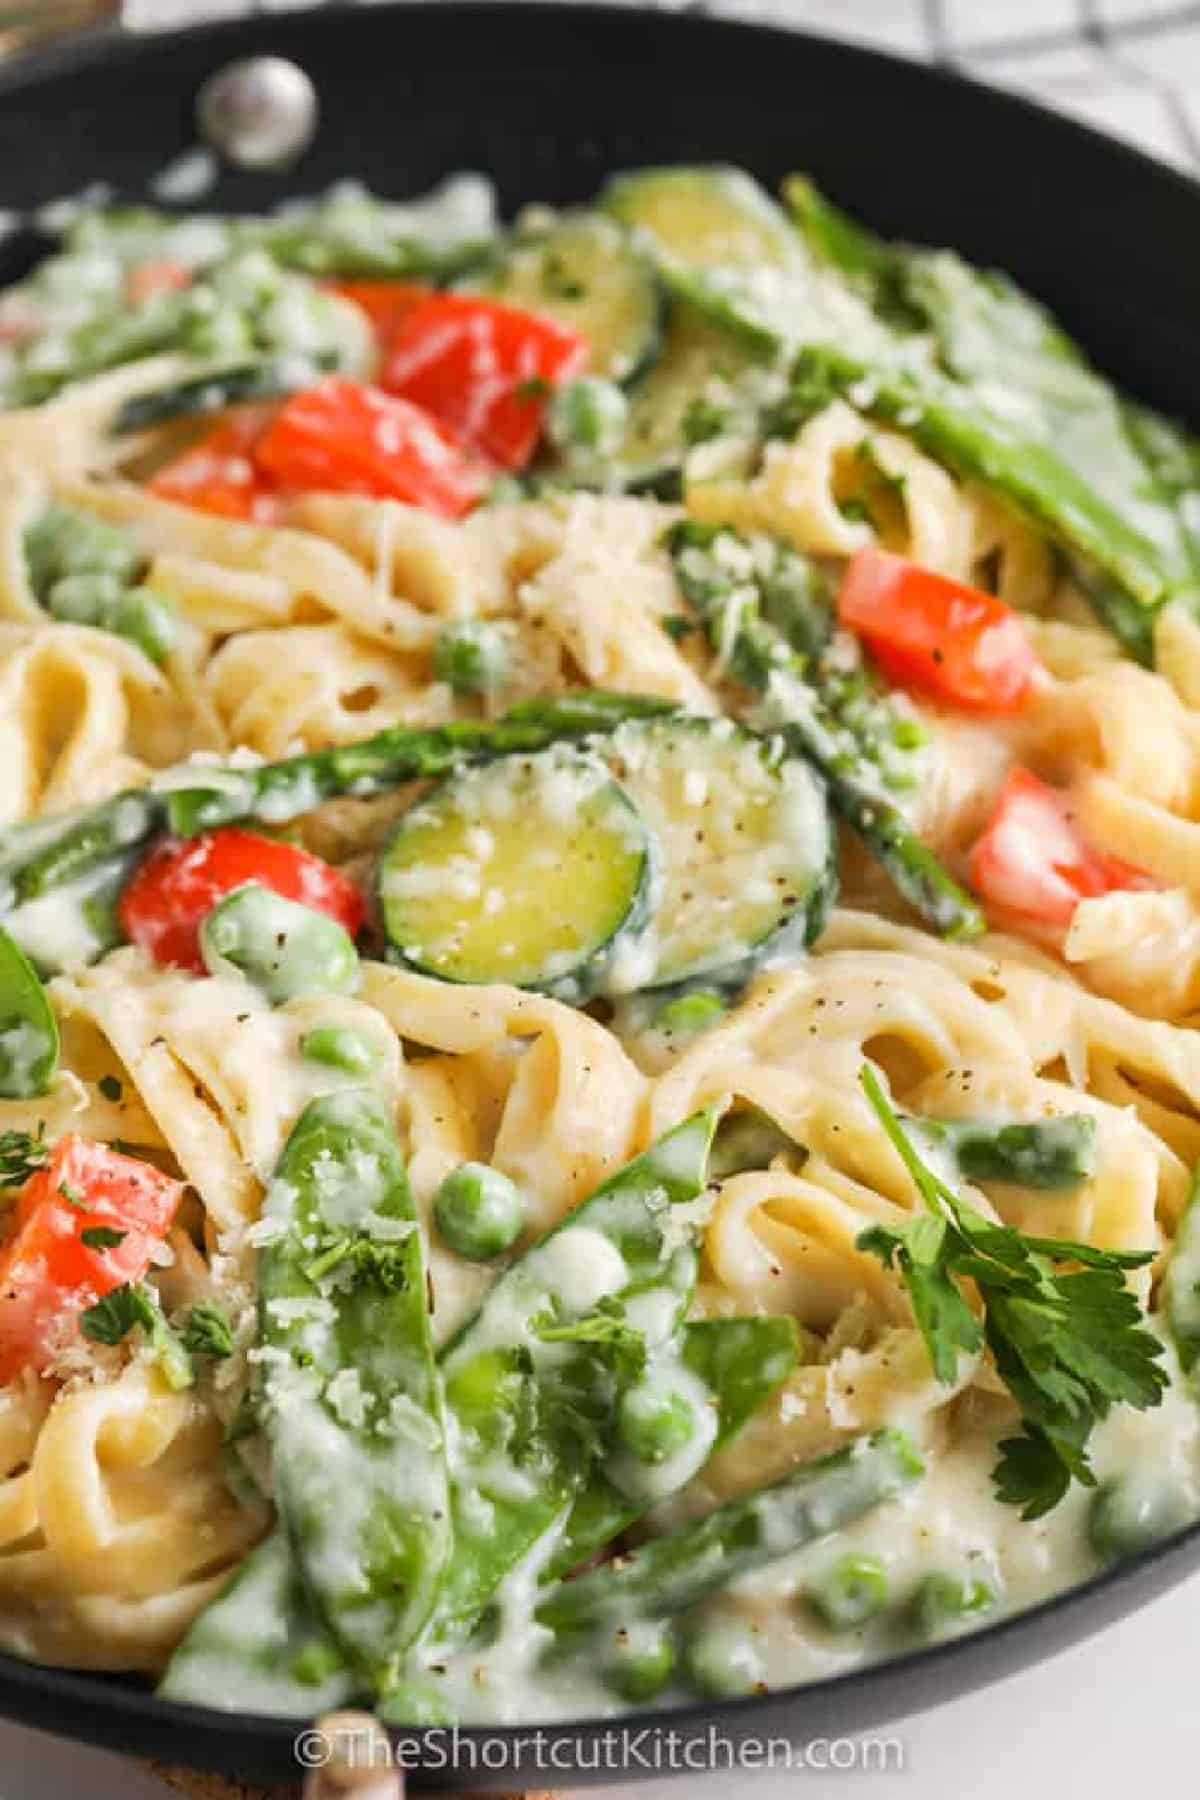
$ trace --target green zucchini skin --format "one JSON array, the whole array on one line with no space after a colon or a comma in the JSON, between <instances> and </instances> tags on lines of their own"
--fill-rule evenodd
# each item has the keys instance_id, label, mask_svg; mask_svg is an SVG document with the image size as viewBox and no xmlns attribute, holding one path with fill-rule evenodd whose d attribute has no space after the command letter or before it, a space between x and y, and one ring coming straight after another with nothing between
<instances>
[{"instance_id":1,"label":"green zucchini skin","mask_svg":"<svg viewBox=\"0 0 1200 1800\"><path fill-rule=\"evenodd\" d=\"M181 381L125 400L110 426L113 435L128 435L186 417L204 418L238 405L283 397L311 385L336 364L333 357L309 357L295 354L256 359Z\"/></svg>"},{"instance_id":2,"label":"green zucchini skin","mask_svg":"<svg viewBox=\"0 0 1200 1800\"><path fill-rule=\"evenodd\" d=\"M598 758L585 752L557 747L545 753L512 755L447 777L402 818L379 859L378 906L392 960L427 976L462 983L508 982L578 1005L598 991L609 965L623 943L645 931L656 886L655 847L634 804Z\"/></svg>"},{"instance_id":3,"label":"green zucchini skin","mask_svg":"<svg viewBox=\"0 0 1200 1800\"><path fill-rule=\"evenodd\" d=\"M547 316L584 337L590 346L588 372L628 387L636 383L655 362L660 351L666 308L662 289L650 260L637 248L617 221L600 213L582 212L565 213L545 228L515 235L484 268L458 284Z\"/></svg>"},{"instance_id":4,"label":"green zucchini skin","mask_svg":"<svg viewBox=\"0 0 1200 1800\"><path fill-rule=\"evenodd\" d=\"M807 763L785 755L778 741L761 738L728 720L685 715L622 727L597 748L657 838L659 871L648 927L611 965L605 984L610 993L642 989L675 993L701 986L736 992L771 958L802 952L822 931L837 890L835 833L822 779ZM768 891L751 898L755 881Z\"/></svg>"}]
</instances>

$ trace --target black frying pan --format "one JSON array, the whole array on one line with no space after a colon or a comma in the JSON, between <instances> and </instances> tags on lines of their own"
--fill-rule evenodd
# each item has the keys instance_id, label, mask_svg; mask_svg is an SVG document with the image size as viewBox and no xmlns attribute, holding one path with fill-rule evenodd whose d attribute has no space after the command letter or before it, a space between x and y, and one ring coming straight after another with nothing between
<instances>
[{"instance_id":1,"label":"black frying pan","mask_svg":"<svg viewBox=\"0 0 1200 1800\"><path fill-rule=\"evenodd\" d=\"M102 177L128 198L189 142L191 103L201 81L232 57L271 50L296 58L319 84L324 124L314 147L288 177L232 176L203 204L256 208L353 172L387 195L415 194L452 169L479 168L495 176L505 205L586 198L610 169L649 161L734 160L770 183L796 167L812 170L834 197L884 231L946 245L1009 271L1053 305L1098 361L1142 398L1200 422L1200 188L1132 151L1016 98L870 52L767 28L577 5L440 4L344 8L206 27L163 38L74 45L0 73L0 207L30 208ZM793 1691L638 1718L674 1730L690 1748L692 1772L707 1765L711 1730L728 1737L835 1737L950 1698L1063 1648L1175 1584L1200 1563L1200 1524L1116 1571L973 1636ZM296 1776L294 1724L159 1703L138 1683L44 1670L0 1656L0 1710L54 1732L270 1783ZM463 1732L458 1770L445 1768L445 1743L432 1740L421 1786L472 1788L617 1780L621 1768L603 1758L605 1723L583 1723L542 1732L539 1762L528 1731ZM19 275L38 245L28 232L0 242L0 282ZM486 1735L492 1767L474 1765Z\"/></svg>"}]
</instances>

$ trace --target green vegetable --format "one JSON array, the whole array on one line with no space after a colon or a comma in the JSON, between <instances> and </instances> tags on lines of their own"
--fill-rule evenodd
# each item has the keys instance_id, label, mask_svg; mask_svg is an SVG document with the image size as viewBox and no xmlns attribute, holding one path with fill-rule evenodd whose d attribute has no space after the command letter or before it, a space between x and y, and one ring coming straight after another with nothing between
<instances>
[{"instance_id":1,"label":"green vegetable","mask_svg":"<svg viewBox=\"0 0 1200 1800\"><path fill-rule=\"evenodd\" d=\"M27 530L25 544L31 582L41 604L57 620L108 630L138 645L153 662L162 663L175 642L178 618L170 601L147 587L134 585L143 560L121 531L104 521L72 509L53 504Z\"/></svg>"},{"instance_id":2,"label":"green vegetable","mask_svg":"<svg viewBox=\"0 0 1200 1800\"><path fill-rule=\"evenodd\" d=\"M834 1631L848 1631L860 1627L885 1609L889 1599L889 1581L883 1564L874 1556L851 1552L840 1557L806 1588L806 1599L827 1626Z\"/></svg>"},{"instance_id":3,"label":"green vegetable","mask_svg":"<svg viewBox=\"0 0 1200 1800\"><path fill-rule=\"evenodd\" d=\"M507 673L509 632L503 624L485 621L462 620L448 622L439 629L433 653L433 671L437 680L446 682L458 694L487 694L501 686Z\"/></svg>"},{"instance_id":4,"label":"green vegetable","mask_svg":"<svg viewBox=\"0 0 1200 1800\"><path fill-rule=\"evenodd\" d=\"M798 1358L799 1336L794 1320L782 1317L720 1319L687 1323L682 1330L679 1355L683 1368L703 1384L715 1414L716 1429L708 1454L723 1448L793 1371ZM565 1575L619 1537L645 1511L645 1504L620 1491L601 1469L596 1470L574 1503L561 1543L550 1560L548 1574Z\"/></svg>"},{"instance_id":5,"label":"green vegetable","mask_svg":"<svg viewBox=\"0 0 1200 1800\"><path fill-rule=\"evenodd\" d=\"M866 305L816 266L785 214L747 174L728 165L640 169L612 179L604 191L600 203L644 242L669 290L739 337L762 358L772 358L798 342L817 340L875 342L882 336Z\"/></svg>"},{"instance_id":6,"label":"green vegetable","mask_svg":"<svg viewBox=\"0 0 1200 1800\"><path fill-rule=\"evenodd\" d=\"M88 903L96 905L97 955L120 939L107 904L127 879L132 853L145 848L160 831L188 837L227 823L249 819L276 827L340 794L370 795L421 777L443 774L466 763L521 750L536 751L561 739L586 738L611 732L625 719L672 713L672 704L656 698L593 690L520 703L495 722L464 721L427 730L396 727L365 740L255 768L205 771L206 786L197 787L195 770L166 772L160 790L131 789L89 810L39 820L0 832L0 914L75 881L95 881Z\"/></svg>"},{"instance_id":7,"label":"green vegetable","mask_svg":"<svg viewBox=\"0 0 1200 1800\"><path fill-rule=\"evenodd\" d=\"M719 1125L710 1162L710 1179L723 1180L746 1171L767 1169L777 1157L783 1156L793 1163L802 1163L807 1153L760 1108L750 1107L743 1110L726 1113Z\"/></svg>"},{"instance_id":8,"label":"green vegetable","mask_svg":"<svg viewBox=\"0 0 1200 1800\"><path fill-rule=\"evenodd\" d=\"M674 1637L670 1629L656 1624L638 1623L631 1627L618 1626L596 1651L604 1682L622 1698L633 1705L644 1704L657 1696L669 1683L675 1671L676 1657Z\"/></svg>"},{"instance_id":9,"label":"green vegetable","mask_svg":"<svg viewBox=\"0 0 1200 1800\"><path fill-rule=\"evenodd\" d=\"M1088 1535L1092 1548L1103 1561L1112 1562L1142 1553L1187 1523L1191 1515L1186 1497L1167 1476L1137 1470L1101 1485L1092 1497L1088 1517Z\"/></svg>"},{"instance_id":10,"label":"green vegetable","mask_svg":"<svg viewBox=\"0 0 1200 1800\"><path fill-rule=\"evenodd\" d=\"M804 761L782 755L779 742L767 743L728 721L688 717L624 725L596 748L647 824L658 850L657 886L644 957L632 956L633 972L618 959L611 981L615 991L700 984L728 989L742 985L768 958L803 949L821 933L835 891L834 842L823 786Z\"/></svg>"},{"instance_id":11,"label":"green vegetable","mask_svg":"<svg viewBox=\"0 0 1200 1800\"><path fill-rule=\"evenodd\" d=\"M654 1028L672 1036L690 1036L706 1029L717 1022L727 1012L727 1004L720 994L710 989L697 989L669 1000L660 1007L654 1017Z\"/></svg>"},{"instance_id":12,"label":"green vegetable","mask_svg":"<svg viewBox=\"0 0 1200 1800\"><path fill-rule=\"evenodd\" d=\"M46 992L27 956L10 934L0 926L0 1099L28 1099L47 1092L58 1066L60 1045L57 1021Z\"/></svg>"},{"instance_id":13,"label":"green vegetable","mask_svg":"<svg viewBox=\"0 0 1200 1800\"><path fill-rule=\"evenodd\" d=\"M643 1619L663 1620L681 1613L740 1576L825 1537L912 1485L925 1471L911 1440L898 1431L881 1431L855 1439L843 1450L805 1465L781 1481L723 1505L697 1523L650 1540L616 1560L550 1589L536 1609L537 1621L567 1643L602 1629Z\"/></svg>"},{"instance_id":14,"label":"green vegetable","mask_svg":"<svg viewBox=\"0 0 1200 1800\"><path fill-rule=\"evenodd\" d=\"M185 1390L194 1381L194 1373L186 1351L167 1323L156 1295L144 1283L126 1283L112 1290L81 1313L79 1321L82 1334L91 1341L110 1346L118 1345L134 1330L141 1329L167 1384L175 1390Z\"/></svg>"},{"instance_id":15,"label":"green vegetable","mask_svg":"<svg viewBox=\"0 0 1200 1800\"><path fill-rule=\"evenodd\" d=\"M235 1347L233 1329L227 1314L218 1303L211 1301L200 1301L191 1309L184 1326L182 1336L184 1348L193 1355L204 1355L219 1361L232 1355Z\"/></svg>"},{"instance_id":16,"label":"green vegetable","mask_svg":"<svg viewBox=\"0 0 1200 1800\"><path fill-rule=\"evenodd\" d=\"M651 890L652 845L637 808L595 757L562 746L534 755L514 755L451 776L401 818L379 861L379 908L392 959L442 980L471 983L508 982L578 1003L596 991L623 942L636 941L645 923Z\"/></svg>"},{"instance_id":17,"label":"green vegetable","mask_svg":"<svg viewBox=\"0 0 1200 1800\"><path fill-rule=\"evenodd\" d=\"M587 376L566 384L554 393L550 406L546 427L551 441L560 452L569 457L574 451L607 459L619 450L628 421L629 402L622 390L611 381L595 376Z\"/></svg>"},{"instance_id":18,"label":"green vegetable","mask_svg":"<svg viewBox=\"0 0 1200 1800\"><path fill-rule=\"evenodd\" d=\"M273 1232L261 1255L259 1308L262 1343L274 1354L262 1365L262 1412L272 1452L276 1497L308 1585L338 1642L373 1687L381 1691L396 1677L398 1660L428 1619L451 1547L441 1397L431 1347L421 1239L394 1129L380 1102L367 1090L352 1090L311 1101L294 1127L266 1196L263 1215Z\"/></svg>"},{"instance_id":19,"label":"green vegetable","mask_svg":"<svg viewBox=\"0 0 1200 1800\"><path fill-rule=\"evenodd\" d=\"M312 385L324 370L335 366L336 357L328 350L315 357L293 354L248 361L187 378L160 389L135 395L123 402L109 428L115 436L149 429L182 418L204 418L238 405L278 398ZM187 347L195 354L205 356L220 355L221 345L193 338Z\"/></svg>"},{"instance_id":20,"label":"green vegetable","mask_svg":"<svg viewBox=\"0 0 1200 1800\"><path fill-rule=\"evenodd\" d=\"M413 780L443 775L470 762L485 761L517 752L536 752L563 739L584 738L613 731L624 719L657 716L674 711L672 704L656 698L594 690L521 702L493 721L464 720L433 728L392 727L368 739L245 770L224 770L206 787L174 787L164 795L170 831L187 837L222 824L253 817L276 825L315 808L325 800L347 793L363 796L386 791Z\"/></svg>"},{"instance_id":21,"label":"green vegetable","mask_svg":"<svg viewBox=\"0 0 1200 1800\"><path fill-rule=\"evenodd\" d=\"M649 1379L644 1379L625 1390L620 1399L617 1414L617 1429L623 1444L637 1460L650 1464L662 1463L685 1447L696 1434L698 1423L693 1405L686 1395Z\"/></svg>"},{"instance_id":22,"label":"green vegetable","mask_svg":"<svg viewBox=\"0 0 1200 1800\"><path fill-rule=\"evenodd\" d=\"M200 929L200 948L208 973L216 975L234 969L259 988L273 1005L306 995L353 992L360 980L360 964L353 940L339 922L323 913L283 897L256 882L247 882L224 897L205 918Z\"/></svg>"},{"instance_id":23,"label":"green vegetable","mask_svg":"<svg viewBox=\"0 0 1200 1800\"><path fill-rule=\"evenodd\" d=\"M123 1243L128 1234L125 1230L105 1226L85 1228L80 1234L80 1241L88 1248L102 1251L117 1248Z\"/></svg>"},{"instance_id":24,"label":"green vegetable","mask_svg":"<svg viewBox=\"0 0 1200 1800\"><path fill-rule=\"evenodd\" d=\"M370 1075L376 1067L377 1058L374 1046L361 1034L348 1027L320 1026L312 1029L301 1038L300 1045L301 1054L307 1059L352 1075L364 1077Z\"/></svg>"},{"instance_id":25,"label":"green vegetable","mask_svg":"<svg viewBox=\"0 0 1200 1800\"><path fill-rule=\"evenodd\" d=\"M960 939L980 934L986 926L980 910L920 840L895 798L911 778L907 759L912 740L897 701L871 690L859 668L847 677L838 666L843 656L823 660L792 648L792 637L815 628L811 608L797 609L794 597L805 588L789 567L795 552L787 552L782 573L792 631L770 621L769 608L780 618L780 565L769 583L758 574L758 547L731 529L683 520L671 528L666 538L682 593L701 619L714 650L723 658L731 676L763 699L755 723L781 736L793 753L808 760L827 781L831 806L856 832L908 902L942 935Z\"/></svg>"},{"instance_id":26,"label":"green vegetable","mask_svg":"<svg viewBox=\"0 0 1200 1800\"><path fill-rule=\"evenodd\" d=\"M1066 462L1042 433L989 409L969 387L939 373L883 360L872 361L821 345L801 351L792 372L791 402L776 415L775 428L790 435L797 423L831 399L853 391L861 409L900 428L924 450L963 479L974 479L996 492L1046 536L1105 575L1144 607L1155 607L1166 597L1172 583L1157 546Z\"/></svg>"},{"instance_id":27,"label":"green vegetable","mask_svg":"<svg viewBox=\"0 0 1200 1800\"><path fill-rule=\"evenodd\" d=\"M1200 1167L1193 1175L1187 1202L1180 1219L1163 1281L1162 1304L1168 1326L1183 1373L1191 1377L1200 1357Z\"/></svg>"},{"instance_id":28,"label":"green vegetable","mask_svg":"<svg viewBox=\"0 0 1200 1800\"><path fill-rule=\"evenodd\" d=\"M40 1132L36 1136L20 1130L9 1130L0 1133L0 1190L10 1190L23 1187L36 1171L46 1165L50 1156L50 1149Z\"/></svg>"},{"instance_id":29,"label":"green vegetable","mask_svg":"<svg viewBox=\"0 0 1200 1800\"><path fill-rule=\"evenodd\" d=\"M98 1090L103 1097L113 1103L119 1103L123 1096L123 1086L119 1078L112 1075L103 1075L97 1083Z\"/></svg>"},{"instance_id":30,"label":"green vegetable","mask_svg":"<svg viewBox=\"0 0 1200 1800\"><path fill-rule=\"evenodd\" d=\"M1143 1410L1160 1404L1168 1380L1160 1364L1164 1346L1146 1327L1139 1303L1125 1283L1125 1272L1152 1261L1154 1252L1124 1252L1029 1236L986 1218L965 1203L923 1164L869 1064L862 1066L861 1082L874 1111L918 1190L926 1210L901 1227L870 1227L856 1242L902 1275L937 1378L946 1383L956 1378L959 1350L973 1356L987 1343L999 1375L1021 1410L1023 1434L1003 1442L995 1477L999 1499L1021 1507L1024 1519L1038 1518L1059 1502L1073 1478L1090 1487L1096 1484L1086 1450L1093 1427L1118 1403ZM984 1309L981 1323L959 1282L971 1279Z\"/></svg>"},{"instance_id":31,"label":"green vegetable","mask_svg":"<svg viewBox=\"0 0 1200 1800\"><path fill-rule=\"evenodd\" d=\"M505 303L548 316L583 337L588 347L587 375L622 384L634 383L654 362L660 339L662 302L653 270L614 221L596 213L576 212L561 215L549 225L517 233L490 263L458 284L494 294Z\"/></svg>"},{"instance_id":32,"label":"green vegetable","mask_svg":"<svg viewBox=\"0 0 1200 1800\"><path fill-rule=\"evenodd\" d=\"M731 1621L704 1624L690 1633L685 1643L683 1656L684 1672L690 1685L703 1696L715 1699L747 1697L767 1691L764 1649L760 1631L754 1626Z\"/></svg>"},{"instance_id":33,"label":"green vegetable","mask_svg":"<svg viewBox=\"0 0 1200 1800\"><path fill-rule=\"evenodd\" d=\"M524 1227L526 1204L519 1187L500 1171L481 1163L465 1162L445 1177L439 1186L434 1199L434 1214L440 1235L449 1248L471 1261L489 1261L505 1253L517 1241Z\"/></svg>"},{"instance_id":34,"label":"green vegetable","mask_svg":"<svg viewBox=\"0 0 1200 1800\"><path fill-rule=\"evenodd\" d=\"M935 1572L924 1578L918 1586L911 1605L913 1624L920 1635L927 1638L937 1638L966 1627L993 1609L997 1601L997 1594L987 1581L946 1572Z\"/></svg>"},{"instance_id":35,"label":"green vegetable","mask_svg":"<svg viewBox=\"0 0 1200 1800\"><path fill-rule=\"evenodd\" d=\"M252 1710L277 1716L310 1718L344 1703L355 1694L357 1685L335 1643L315 1613L291 1549L286 1527L281 1521L240 1565L219 1597L201 1612L171 1659L157 1693L165 1699L237 1712Z\"/></svg>"},{"instance_id":36,"label":"green vegetable","mask_svg":"<svg viewBox=\"0 0 1200 1800\"><path fill-rule=\"evenodd\" d=\"M923 1118L912 1121L918 1132L950 1152L961 1175L972 1181L1004 1182L1047 1191L1066 1191L1091 1178L1095 1171L1096 1122L1089 1114L1075 1114L1015 1124L981 1120L940 1120Z\"/></svg>"},{"instance_id":37,"label":"green vegetable","mask_svg":"<svg viewBox=\"0 0 1200 1800\"><path fill-rule=\"evenodd\" d=\"M698 1263L693 1230L672 1216L674 1208L702 1194L716 1115L703 1111L681 1125L616 1174L506 1270L489 1291L477 1316L445 1348L439 1357L451 1430L454 1549L430 1631L430 1641L452 1640L470 1630L504 1578L555 1523L568 1514L604 1457L620 1390L644 1368L648 1345L623 1316L632 1297L650 1292L661 1298L662 1330L668 1335L678 1326L692 1293Z\"/></svg>"}]
</instances>

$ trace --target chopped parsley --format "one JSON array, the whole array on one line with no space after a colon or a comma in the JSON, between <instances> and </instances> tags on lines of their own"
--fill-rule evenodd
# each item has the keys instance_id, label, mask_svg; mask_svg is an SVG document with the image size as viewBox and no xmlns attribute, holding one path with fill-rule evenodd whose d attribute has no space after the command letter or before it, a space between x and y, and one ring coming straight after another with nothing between
<instances>
[{"instance_id":1,"label":"chopped parsley","mask_svg":"<svg viewBox=\"0 0 1200 1800\"><path fill-rule=\"evenodd\" d=\"M217 1359L224 1359L232 1355L234 1348L234 1337L232 1325L224 1309L213 1301L202 1301L192 1308L184 1326L182 1336L184 1348L192 1355L202 1355Z\"/></svg>"},{"instance_id":2,"label":"chopped parsley","mask_svg":"<svg viewBox=\"0 0 1200 1800\"><path fill-rule=\"evenodd\" d=\"M112 1290L79 1316L82 1334L91 1341L111 1347L118 1345L136 1329L142 1330L163 1376L170 1387L178 1391L190 1386L194 1378L190 1359L183 1345L167 1323L157 1299L143 1283L126 1283Z\"/></svg>"},{"instance_id":3,"label":"chopped parsley","mask_svg":"<svg viewBox=\"0 0 1200 1800\"><path fill-rule=\"evenodd\" d=\"M107 1074L101 1077L97 1085L99 1091L104 1098L115 1104L123 1098L123 1085L115 1075Z\"/></svg>"},{"instance_id":4,"label":"chopped parsley","mask_svg":"<svg viewBox=\"0 0 1200 1800\"><path fill-rule=\"evenodd\" d=\"M989 1219L964 1202L922 1162L869 1064L859 1075L865 1094L928 1209L899 1227L875 1226L861 1233L856 1243L901 1273L936 1376L945 1383L955 1379L959 1351L975 1354L986 1345L1021 1414L1022 1433L1003 1442L994 1475L999 1499L1022 1508L1023 1519L1039 1518L1062 1500L1073 1478L1090 1487L1097 1483L1086 1452L1092 1429L1119 1403L1143 1410L1159 1405L1168 1380L1160 1364L1164 1346L1145 1326L1143 1312L1125 1280L1125 1272L1151 1262L1154 1252L1121 1252L1063 1240L1036 1238ZM982 1320L969 1302L962 1281L973 1282L983 1309Z\"/></svg>"},{"instance_id":5,"label":"chopped parsley","mask_svg":"<svg viewBox=\"0 0 1200 1800\"><path fill-rule=\"evenodd\" d=\"M87 1209L87 1203L80 1191L64 1179L59 1183L57 1191L60 1197L73 1209L82 1211Z\"/></svg>"},{"instance_id":6,"label":"chopped parsley","mask_svg":"<svg viewBox=\"0 0 1200 1800\"><path fill-rule=\"evenodd\" d=\"M364 1235L347 1235L336 1237L305 1266L304 1273L309 1282L317 1283L338 1268L349 1264L355 1280L368 1279L391 1291L401 1291L407 1286L409 1278L407 1240L381 1242Z\"/></svg>"},{"instance_id":7,"label":"chopped parsley","mask_svg":"<svg viewBox=\"0 0 1200 1800\"><path fill-rule=\"evenodd\" d=\"M0 1132L0 1190L22 1188L33 1174L49 1161L50 1151L43 1134L44 1127L40 1127L37 1135L17 1130Z\"/></svg>"},{"instance_id":8,"label":"chopped parsley","mask_svg":"<svg viewBox=\"0 0 1200 1800\"><path fill-rule=\"evenodd\" d=\"M85 1247L96 1250L106 1250L119 1248L128 1235L127 1231L106 1226L84 1228L80 1235L80 1240Z\"/></svg>"}]
</instances>

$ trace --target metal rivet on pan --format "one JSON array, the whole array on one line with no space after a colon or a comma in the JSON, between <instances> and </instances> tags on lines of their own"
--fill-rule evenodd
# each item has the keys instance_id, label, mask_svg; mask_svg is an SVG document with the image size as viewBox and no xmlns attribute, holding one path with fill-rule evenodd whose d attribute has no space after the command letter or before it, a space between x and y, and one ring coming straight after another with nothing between
<instances>
[{"instance_id":1,"label":"metal rivet on pan","mask_svg":"<svg viewBox=\"0 0 1200 1800\"><path fill-rule=\"evenodd\" d=\"M270 168L293 161L311 143L316 131L319 107L314 83L299 66L281 57L261 56L234 62L215 73L202 87L196 103L197 122L204 139L226 159L244 168Z\"/></svg>"}]
</instances>

